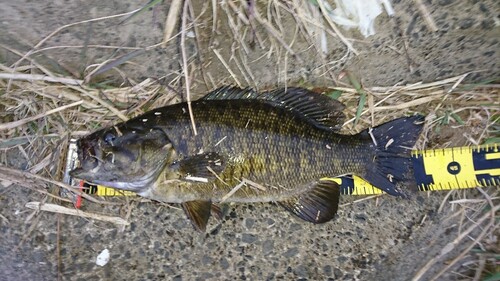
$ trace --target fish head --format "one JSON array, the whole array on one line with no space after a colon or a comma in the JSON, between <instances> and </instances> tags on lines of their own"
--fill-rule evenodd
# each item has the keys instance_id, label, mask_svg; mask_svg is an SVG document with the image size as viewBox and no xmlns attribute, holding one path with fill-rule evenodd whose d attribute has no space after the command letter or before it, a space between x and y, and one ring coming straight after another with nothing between
<instances>
[{"instance_id":1,"label":"fish head","mask_svg":"<svg viewBox=\"0 0 500 281\"><path fill-rule=\"evenodd\" d=\"M95 132L77 141L77 149L80 166L69 173L71 176L92 183L129 191L139 192L151 186L174 153L171 142L163 130L159 128L153 128L131 127L124 124L103 129Z\"/></svg>"}]
</instances>

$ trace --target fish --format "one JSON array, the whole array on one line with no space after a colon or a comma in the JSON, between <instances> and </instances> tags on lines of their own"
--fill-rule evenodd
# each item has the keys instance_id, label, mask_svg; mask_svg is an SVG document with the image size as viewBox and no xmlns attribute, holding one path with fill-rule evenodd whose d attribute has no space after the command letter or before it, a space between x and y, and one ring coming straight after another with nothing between
<instances>
[{"instance_id":1,"label":"fish","mask_svg":"<svg viewBox=\"0 0 500 281\"><path fill-rule=\"evenodd\" d=\"M335 217L338 209L340 194L339 184L327 178L345 175L358 175L390 195L407 197L405 186L412 181L411 177L412 165L409 153L421 133L424 116L418 115L399 118L356 134L339 134L345 119L343 104L335 99L298 87L258 92L250 88L224 86L211 92L199 99L191 102L191 116L188 102L184 102L154 109L127 121L94 132L76 141L80 166L70 172L70 176L92 183L134 192L141 196L157 201L169 203L179 203L196 230L205 231L211 214L220 215L220 205L232 202L248 203L273 201L301 219L315 224L328 222ZM196 126L196 134L192 126L193 119Z\"/></svg>"}]
</instances>

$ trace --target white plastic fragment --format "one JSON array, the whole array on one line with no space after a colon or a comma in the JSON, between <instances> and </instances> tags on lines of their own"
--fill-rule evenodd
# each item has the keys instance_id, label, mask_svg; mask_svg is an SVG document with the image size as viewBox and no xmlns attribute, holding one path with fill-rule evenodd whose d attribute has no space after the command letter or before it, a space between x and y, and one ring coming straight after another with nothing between
<instances>
[{"instance_id":1,"label":"white plastic fragment","mask_svg":"<svg viewBox=\"0 0 500 281\"><path fill-rule=\"evenodd\" d=\"M110 258L110 253L108 249L105 249L97 256L96 263L99 266L103 266L107 264L109 262Z\"/></svg>"},{"instance_id":2,"label":"white plastic fragment","mask_svg":"<svg viewBox=\"0 0 500 281\"><path fill-rule=\"evenodd\" d=\"M363 36L367 37L375 34L374 24L376 17L382 13L382 4L389 16L394 16L394 11L390 2L390 0L335 0L336 8L334 9L324 0L317 0L323 2L324 6L327 8L330 18L336 23L347 28L357 28L361 32Z\"/></svg>"}]
</instances>

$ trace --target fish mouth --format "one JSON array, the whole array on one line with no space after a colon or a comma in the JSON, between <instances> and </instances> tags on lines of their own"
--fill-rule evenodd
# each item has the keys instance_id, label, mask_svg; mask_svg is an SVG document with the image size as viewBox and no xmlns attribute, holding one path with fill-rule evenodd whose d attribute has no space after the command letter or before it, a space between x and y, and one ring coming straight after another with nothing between
<instances>
[{"instance_id":1,"label":"fish mouth","mask_svg":"<svg viewBox=\"0 0 500 281\"><path fill-rule=\"evenodd\" d=\"M164 154L166 152L170 153L172 150L172 145L161 130L155 129L143 134L133 133L129 133L125 130L122 130L123 135L111 140L106 140L107 130L103 130L95 132L81 139L77 140L78 166L68 173L70 176L87 182L125 190L135 191L139 191L151 185L156 179L165 167L167 159Z\"/></svg>"},{"instance_id":2,"label":"fish mouth","mask_svg":"<svg viewBox=\"0 0 500 281\"><path fill-rule=\"evenodd\" d=\"M155 180L162 169L157 169L150 172L141 177L128 181L121 181L117 178L113 176L107 175L106 172L100 172L101 165L99 165L92 170L86 170L80 167L76 168L69 173L71 177L80 179L93 184L106 186L119 189L128 191L139 192L150 185Z\"/></svg>"},{"instance_id":3,"label":"fish mouth","mask_svg":"<svg viewBox=\"0 0 500 281\"><path fill-rule=\"evenodd\" d=\"M71 177L87 180L89 175L91 175L93 171L98 169L99 165L99 159L102 154L98 148L98 141L92 138L85 138L77 141L77 149L78 153L79 167L74 169L69 173Z\"/></svg>"},{"instance_id":4,"label":"fish mouth","mask_svg":"<svg viewBox=\"0 0 500 281\"><path fill-rule=\"evenodd\" d=\"M78 140L77 145L79 149L78 154L78 159L80 163L80 166L83 170L90 171L98 167L99 165L99 160L101 159L102 153L98 148L99 144L97 139L93 138L86 138Z\"/></svg>"}]
</instances>

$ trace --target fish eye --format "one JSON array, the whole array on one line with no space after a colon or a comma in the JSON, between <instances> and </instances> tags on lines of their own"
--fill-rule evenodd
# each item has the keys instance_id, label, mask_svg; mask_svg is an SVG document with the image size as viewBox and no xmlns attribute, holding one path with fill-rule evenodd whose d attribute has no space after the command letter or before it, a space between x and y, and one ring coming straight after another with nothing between
<instances>
[{"instance_id":1,"label":"fish eye","mask_svg":"<svg viewBox=\"0 0 500 281\"><path fill-rule=\"evenodd\" d=\"M106 145L113 146L113 142L115 141L116 137L113 133L109 132L105 134L103 139L106 144Z\"/></svg>"}]
</instances>

